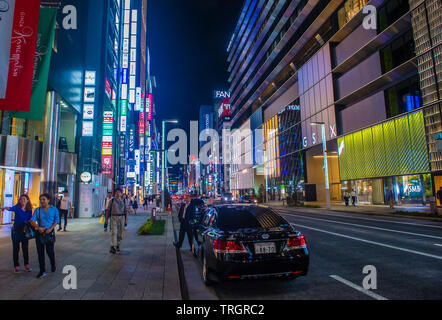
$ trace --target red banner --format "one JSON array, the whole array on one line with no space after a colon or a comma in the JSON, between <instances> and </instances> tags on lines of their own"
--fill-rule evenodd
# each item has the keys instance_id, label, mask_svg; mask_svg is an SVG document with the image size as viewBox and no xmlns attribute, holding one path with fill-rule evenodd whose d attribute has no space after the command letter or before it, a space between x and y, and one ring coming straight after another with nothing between
<instances>
[{"instance_id":1,"label":"red banner","mask_svg":"<svg viewBox=\"0 0 442 320\"><path fill-rule=\"evenodd\" d=\"M35 57L36 41L40 8L40 0L15 0L15 7L10 49L10 58L8 79L5 98L0 100L0 109L12 111L29 111L31 96Z\"/></svg>"}]
</instances>

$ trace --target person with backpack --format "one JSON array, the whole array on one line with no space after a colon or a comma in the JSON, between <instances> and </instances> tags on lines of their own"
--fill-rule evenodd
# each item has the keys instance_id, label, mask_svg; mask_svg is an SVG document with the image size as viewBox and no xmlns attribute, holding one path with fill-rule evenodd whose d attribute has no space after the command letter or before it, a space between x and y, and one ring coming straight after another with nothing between
<instances>
[{"instance_id":1,"label":"person with backpack","mask_svg":"<svg viewBox=\"0 0 442 320\"><path fill-rule=\"evenodd\" d=\"M17 204L11 208L7 207L2 209L14 212L14 223L11 229L11 237L12 241L13 253L14 273L19 273L19 256L20 246L21 244L25 268L25 271L30 272L31 270L29 263L29 254L28 245L29 239L25 235L25 228L27 224L28 224L32 217L32 206L28 195L23 194L25 195L21 195Z\"/></svg>"},{"instance_id":2,"label":"person with backpack","mask_svg":"<svg viewBox=\"0 0 442 320\"><path fill-rule=\"evenodd\" d=\"M118 188L115 191L115 196L109 203L106 213L105 229L106 229L110 218L111 228L111 241L110 254L120 253L120 248L121 242L123 238L123 223L125 228L127 227L128 219L128 208L125 201L122 198L122 190Z\"/></svg>"},{"instance_id":3,"label":"person with backpack","mask_svg":"<svg viewBox=\"0 0 442 320\"><path fill-rule=\"evenodd\" d=\"M45 193L40 196L40 206L35 210L31 220L31 224L34 228L36 232L36 237L35 237L39 263L40 271L36 278L40 279L46 277L45 258L45 250L50 260L52 273L56 271L55 250L55 234L54 229L60 222L58 209L50 204L51 198L49 194Z\"/></svg>"}]
</instances>

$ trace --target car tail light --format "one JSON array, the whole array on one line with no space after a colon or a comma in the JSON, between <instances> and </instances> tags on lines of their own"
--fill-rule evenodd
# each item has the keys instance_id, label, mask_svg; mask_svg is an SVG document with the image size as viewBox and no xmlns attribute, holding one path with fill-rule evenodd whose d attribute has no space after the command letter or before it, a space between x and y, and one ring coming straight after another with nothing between
<instances>
[{"instance_id":1,"label":"car tail light","mask_svg":"<svg viewBox=\"0 0 442 320\"><path fill-rule=\"evenodd\" d=\"M230 241L220 240L215 239L214 241L213 239L213 247L215 252L220 253L242 253L247 252L243 245L234 241Z\"/></svg>"},{"instance_id":2,"label":"car tail light","mask_svg":"<svg viewBox=\"0 0 442 320\"><path fill-rule=\"evenodd\" d=\"M293 238L289 238L287 243L286 248L288 250L292 250L306 248L306 241L304 236L302 234L301 236L297 236Z\"/></svg>"}]
</instances>

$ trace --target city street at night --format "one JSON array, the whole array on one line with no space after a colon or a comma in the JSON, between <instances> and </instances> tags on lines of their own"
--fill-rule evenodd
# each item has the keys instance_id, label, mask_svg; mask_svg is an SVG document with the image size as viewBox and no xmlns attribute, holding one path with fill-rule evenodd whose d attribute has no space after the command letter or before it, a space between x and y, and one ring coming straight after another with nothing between
<instances>
[{"instance_id":1,"label":"city street at night","mask_svg":"<svg viewBox=\"0 0 442 320\"><path fill-rule=\"evenodd\" d=\"M440 0L0 0L0 303L15 311L39 310L59 314L52 306L61 307L63 316L72 310L85 313L82 306L89 303L103 317L116 317L115 308L130 316L197 319L278 318L297 317L305 310L312 319L318 311L351 315L349 304L362 313L383 306L412 315L409 310L428 311L442 302L442 4ZM68 300L82 307L65 307Z\"/></svg>"}]
</instances>

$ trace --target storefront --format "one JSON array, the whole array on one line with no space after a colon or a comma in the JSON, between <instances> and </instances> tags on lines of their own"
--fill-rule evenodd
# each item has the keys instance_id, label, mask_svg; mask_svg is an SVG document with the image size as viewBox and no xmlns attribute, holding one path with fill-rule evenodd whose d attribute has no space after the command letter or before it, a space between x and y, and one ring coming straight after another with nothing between
<instances>
[{"instance_id":1,"label":"storefront","mask_svg":"<svg viewBox=\"0 0 442 320\"><path fill-rule=\"evenodd\" d=\"M347 181L342 181L342 198L345 192L349 193L353 191L356 193L358 203L365 204L388 204L388 198L391 190L395 200L395 203L399 205L414 204L427 204L432 194L431 174L423 174L421 175L409 175L392 177L388 177L376 179L367 179Z\"/></svg>"},{"instance_id":2,"label":"storefront","mask_svg":"<svg viewBox=\"0 0 442 320\"><path fill-rule=\"evenodd\" d=\"M396 204L426 204L433 193L427 150L424 124L422 111L418 111L349 135L338 138L339 167L342 184L342 194L353 191L357 193L359 203L378 204L387 204L389 195L392 190Z\"/></svg>"},{"instance_id":3,"label":"storefront","mask_svg":"<svg viewBox=\"0 0 442 320\"><path fill-rule=\"evenodd\" d=\"M0 136L0 208L14 206L18 201L21 194L26 194L30 197L31 203L34 208L38 206L39 202L41 179L41 161L42 143L35 140L31 140L14 136ZM14 220L12 214L8 211L0 211L0 224L9 224Z\"/></svg>"}]
</instances>

